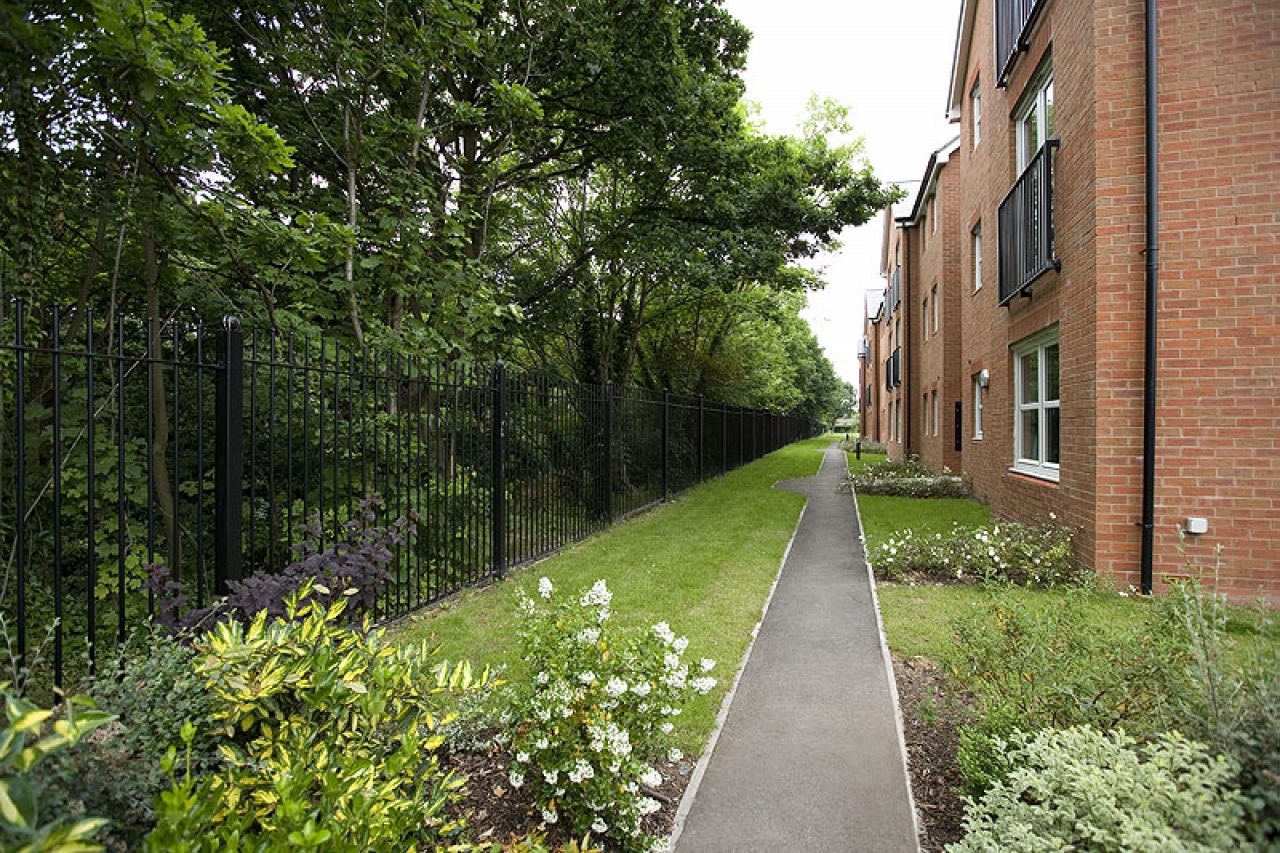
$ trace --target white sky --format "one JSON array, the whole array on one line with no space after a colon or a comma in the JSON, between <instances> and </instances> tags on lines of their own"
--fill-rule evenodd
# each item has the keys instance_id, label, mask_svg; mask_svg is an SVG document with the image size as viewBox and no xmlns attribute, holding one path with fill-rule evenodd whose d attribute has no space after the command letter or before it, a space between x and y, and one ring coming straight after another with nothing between
<instances>
[{"instance_id":1,"label":"white sky","mask_svg":"<svg viewBox=\"0 0 1280 853\"><path fill-rule=\"evenodd\" d=\"M809 95L816 93L848 105L855 133L865 138L867 156L881 180L902 183L913 194L930 155L958 132L944 119L961 0L725 0L724 7L754 33L746 70L747 98L759 104L767 133L797 133ZM878 271L882 221L877 217L870 224L844 232L842 251L820 259L828 283L824 290L811 294L804 315L842 379L856 383L858 365L856 349L862 334L866 290L884 287Z\"/></svg>"}]
</instances>

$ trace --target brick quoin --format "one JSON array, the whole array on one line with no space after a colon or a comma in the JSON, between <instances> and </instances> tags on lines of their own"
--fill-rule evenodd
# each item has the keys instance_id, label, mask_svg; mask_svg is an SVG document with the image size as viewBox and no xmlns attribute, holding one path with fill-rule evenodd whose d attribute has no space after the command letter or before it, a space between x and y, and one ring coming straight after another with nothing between
<instances>
[{"instance_id":1,"label":"brick quoin","mask_svg":"<svg viewBox=\"0 0 1280 853\"><path fill-rule=\"evenodd\" d=\"M1076 546L1080 559L1124 588L1139 585L1145 317L1144 9L1141 0L1044 0L1004 86L996 86L993 0L965 0L950 95L959 142L942 162L933 162L909 220L886 228L885 257L892 260L903 242L902 344L908 348L901 391L871 401L866 417L887 426L887 403L904 404L906 436L890 452L917 452L930 467L960 471L997 518L1040 521L1050 513L1081 530ZM1184 574L1188 560L1200 565L1231 599L1280 601L1280 172L1280 4L1253 0L1161 0L1159 7L1159 299L1154 569L1157 583ZM1051 60L1054 83L1055 251L1062 270L1047 272L1031 286L1031 296L998 306L997 208L1017 179L1014 112L1042 62ZM1012 346L1052 326L1059 330L1061 475L1056 483L1012 471L1014 407ZM982 437L973 436L973 376L985 369L991 378L984 394ZM938 283L940 330L923 337L923 301ZM973 145L969 95L976 83L982 97L982 139ZM971 232L982 225L982 281L974 282ZM922 404L937 389L941 422L927 432ZM1207 518L1208 534L1179 538L1187 517ZM953 451L955 402L963 412L962 452ZM878 329L883 344L888 334L887 314ZM930 193L939 221L928 221Z\"/></svg>"}]
</instances>

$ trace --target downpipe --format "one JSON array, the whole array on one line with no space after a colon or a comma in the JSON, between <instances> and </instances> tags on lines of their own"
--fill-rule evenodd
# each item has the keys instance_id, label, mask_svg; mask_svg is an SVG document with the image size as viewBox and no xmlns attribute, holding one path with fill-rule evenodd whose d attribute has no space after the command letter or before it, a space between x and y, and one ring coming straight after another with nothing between
<instances>
[{"instance_id":1,"label":"downpipe","mask_svg":"<svg viewBox=\"0 0 1280 853\"><path fill-rule=\"evenodd\" d=\"M1141 547L1141 592L1149 596L1153 590L1153 558L1156 431L1158 279L1158 168L1157 127L1158 105L1157 70L1157 0L1145 0L1145 183L1146 241L1145 312L1144 333L1145 337Z\"/></svg>"}]
</instances>

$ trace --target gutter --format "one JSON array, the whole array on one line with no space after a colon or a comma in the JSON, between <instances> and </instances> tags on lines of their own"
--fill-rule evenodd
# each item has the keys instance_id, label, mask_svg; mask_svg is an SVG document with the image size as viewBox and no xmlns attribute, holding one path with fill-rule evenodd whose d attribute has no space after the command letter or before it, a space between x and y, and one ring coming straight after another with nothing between
<instances>
[{"instance_id":1,"label":"gutter","mask_svg":"<svg viewBox=\"0 0 1280 853\"><path fill-rule=\"evenodd\" d=\"M1158 253L1158 170L1157 129L1158 102L1157 73L1157 0L1145 0L1145 208L1146 212L1145 332L1141 551L1141 592L1149 596L1153 590L1153 548L1156 436Z\"/></svg>"}]
</instances>

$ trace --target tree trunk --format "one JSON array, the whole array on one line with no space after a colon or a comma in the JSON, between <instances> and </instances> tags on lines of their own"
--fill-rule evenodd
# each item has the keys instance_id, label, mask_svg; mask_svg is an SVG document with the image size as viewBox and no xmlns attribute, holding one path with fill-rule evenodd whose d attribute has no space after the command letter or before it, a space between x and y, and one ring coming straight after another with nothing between
<instances>
[{"instance_id":1,"label":"tree trunk","mask_svg":"<svg viewBox=\"0 0 1280 853\"><path fill-rule=\"evenodd\" d=\"M168 415L164 369L158 364L150 373L152 397L154 404L151 409L153 440L150 448L152 477L155 485L155 497L162 516L167 538L170 575L173 580L180 579L181 563L180 531L176 514L176 502L170 479L167 454L171 433ZM144 272L147 300L147 312L151 331L150 350L159 360L163 339L159 287L160 269L156 251L153 219L148 216L142 220L141 239L144 256ZM154 200L147 210L155 212Z\"/></svg>"}]
</instances>

